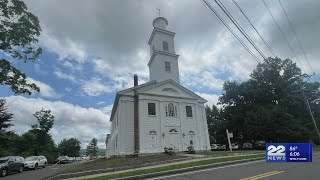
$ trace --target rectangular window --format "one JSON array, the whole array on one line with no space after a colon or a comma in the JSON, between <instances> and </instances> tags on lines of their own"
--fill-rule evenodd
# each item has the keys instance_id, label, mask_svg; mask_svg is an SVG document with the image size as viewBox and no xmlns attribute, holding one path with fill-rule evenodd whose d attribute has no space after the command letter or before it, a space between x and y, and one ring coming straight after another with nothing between
<instances>
[{"instance_id":1,"label":"rectangular window","mask_svg":"<svg viewBox=\"0 0 320 180\"><path fill-rule=\"evenodd\" d=\"M186 116L189 117L193 117L192 112L192 107L190 106L186 106Z\"/></svg>"},{"instance_id":2,"label":"rectangular window","mask_svg":"<svg viewBox=\"0 0 320 180\"><path fill-rule=\"evenodd\" d=\"M165 62L165 71L171 72L171 69L170 62Z\"/></svg>"},{"instance_id":3,"label":"rectangular window","mask_svg":"<svg viewBox=\"0 0 320 180\"><path fill-rule=\"evenodd\" d=\"M156 115L155 103L148 103L148 115Z\"/></svg>"}]
</instances>

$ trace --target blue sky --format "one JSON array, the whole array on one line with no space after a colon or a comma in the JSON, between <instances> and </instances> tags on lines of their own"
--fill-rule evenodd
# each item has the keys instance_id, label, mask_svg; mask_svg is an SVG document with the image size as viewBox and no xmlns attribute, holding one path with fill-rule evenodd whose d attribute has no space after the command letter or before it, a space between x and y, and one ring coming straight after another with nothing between
<instances>
[{"instance_id":1,"label":"blue sky","mask_svg":"<svg viewBox=\"0 0 320 180\"><path fill-rule=\"evenodd\" d=\"M98 138L99 146L103 148L106 134L110 132L109 117L116 91L131 87L133 83L133 74L138 74L140 84L149 81L148 63L150 56L147 42L152 32L152 20L157 17L157 8L161 8L161 15L167 18L169 22L168 30L176 32L175 43L176 53L180 55L179 62L181 84L207 99L209 105L216 104L218 98L222 91L222 86L225 80L233 80L242 81L248 79L251 72L257 64L221 24L199 0L187 0L182 5L180 0L160 1L140 1L118 0L102 1L94 0L90 1L74 0L65 1L61 0L51 1L47 0L35 1L27 0L26 2L31 12L38 16L43 31L39 39L39 44L43 49L43 53L38 61L34 63L15 63L15 67L19 68L29 76L29 81L34 82L41 88L41 92L30 96L26 95L14 96L7 86L0 86L1 95L7 99L10 111L14 113L14 121L15 125L12 129L20 134L25 132L36 122L32 114L43 107L51 110L56 117L56 121L51 133L56 143L60 142L64 138L76 137L81 141L84 148L93 137ZM320 55L320 38L318 34L320 27L318 10L320 6L318 1L291 2L284 0L282 2L300 38L312 67L310 70L289 27L285 20L277 0L271 0L267 3L297 54L306 73L314 72L319 75L320 69L320 63L317 59ZM266 40L281 58L290 58L297 62L261 1L237 1ZM267 56L271 55L245 19L231 1L222 1L256 43ZM217 9L213 1L209 1Z\"/></svg>"}]
</instances>

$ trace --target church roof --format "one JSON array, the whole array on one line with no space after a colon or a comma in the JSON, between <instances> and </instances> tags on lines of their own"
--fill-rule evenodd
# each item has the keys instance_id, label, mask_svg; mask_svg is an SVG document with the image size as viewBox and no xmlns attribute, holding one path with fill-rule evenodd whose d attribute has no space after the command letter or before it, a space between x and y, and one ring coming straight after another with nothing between
<instances>
[{"instance_id":1,"label":"church roof","mask_svg":"<svg viewBox=\"0 0 320 180\"><path fill-rule=\"evenodd\" d=\"M143 92L160 86L165 84L170 83L177 87L178 88L182 91L191 96L198 100L198 102L205 103L208 101L206 100L200 96L188 89L176 82L170 79L168 80L159 82L155 81L153 81L146 83L142 84L138 86L133 87L117 92L113 106L110 118L111 123L115 112L118 105L120 96L124 95L129 96L134 96L134 93L143 94ZM163 90L167 90L169 91L172 89L170 88L166 88Z\"/></svg>"}]
</instances>

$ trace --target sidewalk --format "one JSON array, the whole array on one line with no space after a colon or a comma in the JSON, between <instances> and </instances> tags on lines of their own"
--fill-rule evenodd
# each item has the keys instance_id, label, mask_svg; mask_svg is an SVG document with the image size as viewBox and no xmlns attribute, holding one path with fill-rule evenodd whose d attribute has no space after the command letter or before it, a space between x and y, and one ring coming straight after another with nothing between
<instances>
[{"instance_id":1,"label":"sidewalk","mask_svg":"<svg viewBox=\"0 0 320 180\"><path fill-rule=\"evenodd\" d=\"M181 164L195 162L208 160L225 158L238 157L244 156L257 155L256 153L252 154L248 154L232 156L228 156L210 157L205 157L201 156L201 158L195 156L197 156L198 155L194 155L194 158L196 159L192 159L181 161L175 162L162 164L151 166L137 168L133 168L125 170L114 171L110 172L96 174L90 175L85 175L85 176L69 178L65 179L66 180L75 180L92 178L102 176L112 175L114 174L123 173L140 170L149 169L154 168L167 166Z\"/></svg>"}]
</instances>

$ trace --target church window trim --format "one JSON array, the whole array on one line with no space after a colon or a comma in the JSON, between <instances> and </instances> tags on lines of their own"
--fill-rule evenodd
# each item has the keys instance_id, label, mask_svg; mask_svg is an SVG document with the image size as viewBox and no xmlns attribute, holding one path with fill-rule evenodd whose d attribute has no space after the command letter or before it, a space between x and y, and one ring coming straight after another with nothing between
<instances>
[{"instance_id":1,"label":"church window trim","mask_svg":"<svg viewBox=\"0 0 320 180\"><path fill-rule=\"evenodd\" d=\"M169 46L167 41L163 41L163 51L165 52L169 52Z\"/></svg>"},{"instance_id":2,"label":"church window trim","mask_svg":"<svg viewBox=\"0 0 320 180\"><path fill-rule=\"evenodd\" d=\"M168 116L170 116L174 117L175 115L175 108L173 104L171 103L169 103L168 106Z\"/></svg>"},{"instance_id":3,"label":"church window trim","mask_svg":"<svg viewBox=\"0 0 320 180\"><path fill-rule=\"evenodd\" d=\"M165 115L168 117L176 117L178 116L177 111L177 106L176 106L172 103L168 103L165 107Z\"/></svg>"},{"instance_id":4,"label":"church window trim","mask_svg":"<svg viewBox=\"0 0 320 180\"><path fill-rule=\"evenodd\" d=\"M156 104L154 103L149 102L148 105L148 115L151 116L156 116Z\"/></svg>"},{"instance_id":5,"label":"church window trim","mask_svg":"<svg viewBox=\"0 0 320 180\"><path fill-rule=\"evenodd\" d=\"M152 130L151 131L150 130L148 134L151 135L157 135L156 131Z\"/></svg>"},{"instance_id":6,"label":"church window trim","mask_svg":"<svg viewBox=\"0 0 320 180\"><path fill-rule=\"evenodd\" d=\"M178 92L178 91L172 88L165 88L161 91L174 92Z\"/></svg>"},{"instance_id":7,"label":"church window trim","mask_svg":"<svg viewBox=\"0 0 320 180\"><path fill-rule=\"evenodd\" d=\"M178 133L176 129L172 129L168 131L170 132L168 133Z\"/></svg>"},{"instance_id":8,"label":"church window trim","mask_svg":"<svg viewBox=\"0 0 320 180\"><path fill-rule=\"evenodd\" d=\"M171 72L171 66L170 62L166 61L165 62L165 71L167 72Z\"/></svg>"},{"instance_id":9,"label":"church window trim","mask_svg":"<svg viewBox=\"0 0 320 180\"><path fill-rule=\"evenodd\" d=\"M192 106L185 106L186 108L186 117L191 118L193 117Z\"/></svg>"}]
</instances>

